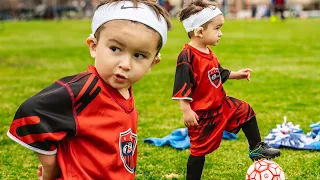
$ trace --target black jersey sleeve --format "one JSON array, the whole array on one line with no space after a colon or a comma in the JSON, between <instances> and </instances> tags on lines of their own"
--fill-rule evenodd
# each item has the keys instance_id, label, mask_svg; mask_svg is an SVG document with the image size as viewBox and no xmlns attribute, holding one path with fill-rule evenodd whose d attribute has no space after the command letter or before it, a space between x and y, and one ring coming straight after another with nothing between
<instances>
[{"instance_id":1,"label":"black jersey sleeve","mask_svg":"<svg viewBox=\"0 0 320 180\"><path fill-rule=\"evenodd\" d=\"M230 71L227 69L225 69L219 65L219 70L222 82L223 83L227 81L230 75L231 71Z\"/></svg>"},{"instance_id":2,"label":"black jersey sleeve","mask_svg":"<svg viewBox=\"0 0 320 180\"><path fill-rule=\"evenodd\" d=\"M41 91L21 104L14 117L14 119L7 134L10 138L23 146L39 153L48 155L56 153L57 145L58 141L65 139L63 138L74 136L76 133L76 115L73 109L72 93L70 94L71 89L65 84L60 81L58 81Z\"/></svg>"},{"instance_id":3,"label":"black jersey sleeve","mask_svg":"<svg viewBox=\"0 0 320 180\"><path fill-rule=\"evenodd\" d=\"M194 86L195 88L195 80L194 78L192 64L194 57L190 50L188 50L184 49L179 55L178 57L176 69L174 85L173 90L173 94L172 99L185 99L191 101L192 101L192 90Z\"/></svg>"}]
</instances>

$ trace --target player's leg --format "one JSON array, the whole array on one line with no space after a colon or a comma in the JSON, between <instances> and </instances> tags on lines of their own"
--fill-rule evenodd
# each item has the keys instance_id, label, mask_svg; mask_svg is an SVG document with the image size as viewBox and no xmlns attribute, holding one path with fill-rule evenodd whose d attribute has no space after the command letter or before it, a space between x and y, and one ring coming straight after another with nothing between
<instances>
[{"instance_id":1,"label":"player's leg","mask_svg":"<svg viewBox=\"0 0 320 180\"><path fill-rule=\"evenodd\" d=\"M257 122L255 117L254 115L251 119L244 123L243 123L242 127L242 131L243 131L248 141L250 150L253 150L260 141L261 143L261 138Z\"/></svg>"},{"instance_id":2,"label":"player's leg","mask_svg":"<svg viewBox=\"0 0 320 180\"><path fill-rule=\"evenodd\" d=\"M274 11L274 15L278 17L278 15L280 11L279 10L279 6L277 4Z\"/></svg>"},{"instance_id":3,"label":"player's leg","mask_svg":"<svg viewBox=\"0 0 320 180\"><path fill-rule=\"evenodd\" d=\"M280 11L281 19L284 20L285 19L284 12L285 8L283 4L280 8L281 8Z\"/></svg>"},{"instance_id":4,"label":"player's leg","mask_svg":"<svg viewBox=\"0 0 320 180\"><path fill-rule=\"evenodd\" d=\"M223 134L226 124L224 117L220 109L218 110L212 110L198 111L196 112L199 117L198 126L194 127L188 127L188 134L190 138L190 154L187 165L187 180L199 180L201 177L206 155L212 152L218 148L221 142Z\"/></svg>"},{"instance_id":5,"label":"player's leg","mask_svg":"<svg viewBox=\"0 0 320 180\"><path fill-rule=\"evenodd\" d=\"M241 128L247 138L249 145L249 157L253 160L257 160L262 158L266 158L268 159L280 156L280 151L269 146L265 142L261 142L261 138L256 118L255 113L249 104L241 100L231 97L227 97L223 107L225 117L229 120L226 126L226 130L235 133L237 133Z\"/></svg>"},{"instance_id":6,"label":"player's leg","mask_svg":"<svg viewBox=\"0 0 320 180\"><path fill-rule=\"evenodd\" d=\"M272 148L265 143L261 141L260 133L256 119L256 117L254 116L248 121L244 123L243 122L242 129L247 138L249 145L249 157L253 160L258 160L262 158L266 158L268 159L280 156L280 151L277 149Z\"/></svg>"},{"instance_id":7,"label":"player's leg","mask_svg":"<svg viewBox=\"0 0 320 180\"><path fill-rule=\"evenodd\" d=\"M187 168L187 175L186 179L189 180L200 180L201 178L203 168L205 161L205 156L192 156L191 153L188 159Z\"/></svg>"}]
</instances>

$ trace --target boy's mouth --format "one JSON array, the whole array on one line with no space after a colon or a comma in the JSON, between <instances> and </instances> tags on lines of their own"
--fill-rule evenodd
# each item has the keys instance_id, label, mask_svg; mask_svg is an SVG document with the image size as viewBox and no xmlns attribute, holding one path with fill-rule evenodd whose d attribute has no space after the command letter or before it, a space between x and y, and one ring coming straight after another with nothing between
<instances>
[{"instance_id":1,"label":"boy's mouth","mask_svg":"<svg viewBox=\"0 0 320 180\"><path fill-rule=\"evenodd\" d=\"M116 73L118 74L114 74L114 80L119 83L124 83L126 81L127 77L121 74Z\"/></svg>"}]
</instances>

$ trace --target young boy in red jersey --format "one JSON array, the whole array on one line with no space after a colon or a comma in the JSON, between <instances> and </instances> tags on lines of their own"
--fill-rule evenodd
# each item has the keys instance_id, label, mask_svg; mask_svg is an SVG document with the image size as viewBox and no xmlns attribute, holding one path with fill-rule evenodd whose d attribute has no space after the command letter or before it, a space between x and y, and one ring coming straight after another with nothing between
<instances>
[{"instance_id":1,"label":"young boy in red jersey","mask_svg":"<svg viewBox=\"0 0 320 180\"><path fill-rule=\"evenodd\" d=\"M35 151L41 163L38 173L39 179L72 179L76 180L91 179L134 179L136 169L137 151L137 129L138 113L134 105L132 85L138 81L160 61L158 57L160 49L165 45L167 38L167 32L171 25L168 13L160 6L151 0L137 0L127 1L107 0L96 9L92 22L92 33L87 41L91 57L95 59L95 66L89 66L88 71L62 78L25 101L16 112L14 119L7 134L12 139L23 146Z\"/></svg>"},{"instance_id":2,"label":"young boy in red jersey","mask_svg":"<svg viewBox=\"0 0 320 180\"><path fill-rule=\"evenodd\" d=\"M184 123L188 128L188 133L191 145L190 150L190 154L187 165L187 179L200 179L206 155L212 152L218 148L220 144L224 130L235 133L242 129L246 136L250 147L249 155L252 160L256 160L262 158L273 158L280 155L280 151L272 148L260 140L261 139L254 111L246 102L227 96L222 85L228 79L245 79L250 80L250 69L243 69L235 72L222 68L215 54L210 50L209 45L216 46L220 40L222 35L221 28L224 23L224 18L221 12L214 3L204 0L192 0L184 6L179 16L191 40L184 47L178 57L172 99L179 100L180 107L183 114Z\"/></svg>"}]
</instances>

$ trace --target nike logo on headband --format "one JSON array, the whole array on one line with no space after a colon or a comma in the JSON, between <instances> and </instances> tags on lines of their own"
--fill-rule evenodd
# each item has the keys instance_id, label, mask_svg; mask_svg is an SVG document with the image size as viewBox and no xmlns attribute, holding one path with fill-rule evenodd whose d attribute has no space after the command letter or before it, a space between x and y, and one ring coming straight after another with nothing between
<instances>
[{"instance_id":1,"label":"nike logo on headband","mask_svg":"<svg viewBox=\"0 0 320 180\"><path fill-rule=\"evenodd\" d=\"M214 4L213 6L208 7L213 10L215 10L217 8Z\"/></svg>"},{"instance_id":2,"label":"nike logo on headband","mask_svg":"<svg viewBox=\"0 0 320 180\"><path fill-rule=\"evenodd\" d=\"M125 9L138 8L142 8L140 7L126 6L122 5L121 8L121 9Z\"/></svg>"}]
</instances>

